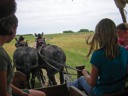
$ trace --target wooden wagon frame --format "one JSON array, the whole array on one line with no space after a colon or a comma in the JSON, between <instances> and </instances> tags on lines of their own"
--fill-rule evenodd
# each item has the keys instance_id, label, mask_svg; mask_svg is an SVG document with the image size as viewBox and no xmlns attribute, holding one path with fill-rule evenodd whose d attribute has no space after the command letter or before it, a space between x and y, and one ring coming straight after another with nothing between
<instances>
[{"instance_id":1,"label":"wooden wagon frame","mask_svg":"<svg viewBox=\"0 0 128 96\"><path fill-rule=\"evenodd\" d=\"M62 96L63 93L63 96L89 96L87 95L83 92L73 86L69 87L69 89L68 89L66 84L59 84L61 85L56 85L44 88L40 87L42 88L35 88L35 90L39 90L45 92L46 96ZM23 89L27 87L26 82L26 75L20 72L21 71L16 71L14 75L14 78L12 84L21 89ZM79 71L77 71L77 78L81 76L83 74ZM85 66L77 66L76 69L82 70Z\"/></svg>"},{"instance_id":2,"label":"wooden wagon frame","mask_svg":"<svg viewBox=\"0 0 128 96\"><path fill-rule=\"evenodd\" d=\"M42 88L43 87L39 88L35 88L35 90L39 90L45 92L46 96L90 96L88 95L84 92L83 92L77 88L73 86L72 86L68 88L67 89L67 85L66 84L62 84L60 85L55 85L50 87ZM14 77L13 81L12 83L17 87L21 89L24 89L22 88L26 87L26 76L22 73L18 71L16 71ZM122 91L121 91L114 93L110 94L106 94L103 96L128 96L128 87L127 87ZM82 75L78 70L77 74L77 78ZM81 69L85 67L83 66L79 66L76 68L81 68Z\"/></svg>"},{"instance_id":3,"label":"wooden wagon frame","mask_svg":"<svg viewBox=\"0 0 128 96\"><path fill-rule=\"evenodd\" d=\"M123 22L127 23L125 12L125 8L127 3L128 3L128 0L114 0L116 5L120 12Z\"/></svg>"}]
</instances>

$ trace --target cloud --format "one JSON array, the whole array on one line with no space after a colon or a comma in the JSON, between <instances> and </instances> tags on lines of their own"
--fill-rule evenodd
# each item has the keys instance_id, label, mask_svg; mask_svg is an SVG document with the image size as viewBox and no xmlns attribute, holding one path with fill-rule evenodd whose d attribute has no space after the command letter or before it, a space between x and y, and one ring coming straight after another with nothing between
<instances>
[{"instance_id":1,"label":"cloud","mask_svg":"<svg viewBox=\"0 0 128 96\"><path fill-rule=\"evenodd\" d=\"M108 18L112 19L117 23L121 22L122 18L121 20L120 14L118 10L115 5L114 0L73 0L17 0L17 10L16 14L19 20L19 23L18 34L30 33L39 32L44 32L44 34L61 33L65 30L70 30L77 31L83 28L87 28L90 30L94 30L96 24L100 19L104 18Z\"/></svg>"}]
</instances>

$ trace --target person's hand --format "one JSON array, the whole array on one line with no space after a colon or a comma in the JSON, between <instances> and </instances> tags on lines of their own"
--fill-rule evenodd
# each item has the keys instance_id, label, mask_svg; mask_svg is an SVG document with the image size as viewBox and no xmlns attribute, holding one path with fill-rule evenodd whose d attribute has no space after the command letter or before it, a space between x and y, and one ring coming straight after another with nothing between
<instances>
[{"instance_id":1,"label":"person's hand","mask_svg":"<svg viewBox=\"0 0 128 96\"><path fill-rule=\"evenodd\" d=\"M7 94L7 96L12 96L9 94Z\"/></svg>"},{"instance_id":2,"label":"person's hand","mask_svg":"<svg viewBox=\"0 0 128 96\"><path fill-rule=\"evenodd\" d=\"M85 69L82 70L83 75L89 74L88 73L86 69Z\"/></svg>"},{"instance_id":3,"label":"person's hand","mask_svg":"<svg viewBox=\"0 0 128 96\"><path fill-rule=\"evenodd\" d=\"M90 75L89 71L88 71L85 69L83 69L82 72L83 74L87 74Z\"/></svg>"},{"instance_id":4,"label":"person's hand","mask_svg":"<svg viewBox=\"0 0 128 96\"><path fill-rule=\"evenodd\" d=\"M33 95L23 92L21 96L31 96Z\"/></svg>"}]
</instances>

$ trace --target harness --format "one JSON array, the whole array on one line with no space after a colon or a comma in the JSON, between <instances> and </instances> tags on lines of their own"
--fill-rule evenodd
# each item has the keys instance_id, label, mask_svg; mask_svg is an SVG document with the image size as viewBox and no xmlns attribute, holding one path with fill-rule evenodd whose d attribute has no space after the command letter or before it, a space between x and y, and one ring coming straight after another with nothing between
<instances>
[{"instance_id":1,"label":"harness","mask_svg":"<svg viewBox=\"0 0 128 96\"><path fill-rule=\"evenodd\" d=\"M45 38L40 38L42 39L37 39L36 44L37 42L36 47L37 48L41 46L45 46L46 45Z\"/></svg>"},{"instance_id":2,"label":"harness","mask_svg":"<svg viewBox=\"0 0 128 96\"><path fill-rule=\"evenodd\" d=\"M28 48L28 46L27 42L19 41L17 41L15 46L18 47L22 47L27 46Z\"/></svg>"}]
</instances>

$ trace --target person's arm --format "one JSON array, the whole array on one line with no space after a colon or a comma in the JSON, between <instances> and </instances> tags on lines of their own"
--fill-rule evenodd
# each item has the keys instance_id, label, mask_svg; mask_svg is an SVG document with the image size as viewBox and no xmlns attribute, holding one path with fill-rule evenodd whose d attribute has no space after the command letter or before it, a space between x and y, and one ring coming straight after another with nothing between
<instances>
[{"instance_id":1,"label":"person's arm","mask_svg":"<svg viewBox=\"0 0 128 96\"><path fill-rule=\"evenodd\" d=\"M11 88L12 88L12 92L17 95L18 95L22 94L22 91L18 88L16 87L12 84L10 84ZM22 96L23 95L21 95L21 96Z\"/></svg>"},{"instance_id":2,"label":"person's arm","mask_svg":"<svg viewBox=\"0 0 128 96\"><path fill-rule=\"evenodd\" d=\"M12 84L10 84L10 85L12 89L12 93L19 96L32 96L29 94L24 92L20 89L16 87Z\"/></svg>"},{"instance_id":3,"label":"person's arm","mask_svg":"<svg viewBox=\"0 0 128 96\"><path fill-rule=\"evenodd\" d=\"M97 80L99 71L98 72L98 68L97 68L93 65L92 64L91 74L89 75L87 71L84 69L83 68L82 72L88 84L92 86L93 88L96 84Z\"/></svg>"},{"instance_id":4,"label":"person's arm","mask_svg":"<svg viewBox=\"0 0 128 96\"><path fill-rule=\"evenodd\" d=\"M0 71L0 95L3 96L9 96L9 94L7 92L7 82L6 84L7 79L6 76L7 78L6 73L7 75L6 71Z\"/></svg>"}]
</instances>

